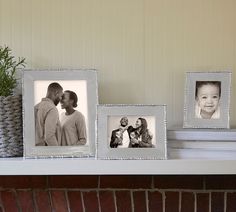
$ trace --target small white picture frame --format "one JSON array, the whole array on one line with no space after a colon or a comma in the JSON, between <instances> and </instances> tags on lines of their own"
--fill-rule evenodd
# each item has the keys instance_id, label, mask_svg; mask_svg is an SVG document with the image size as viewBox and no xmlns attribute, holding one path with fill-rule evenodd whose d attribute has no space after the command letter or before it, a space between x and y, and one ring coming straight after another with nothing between
<instances>
[{"instance_id":1,"label":"small white picture frame","mask_svg":"<svg viewBox=\"0 0 236 212\"><path fill-rule=\"evenodd\" d=\"M225 71L223 72L187 72L186 75L185 93L184 112L184 117L183 128L230 128L230 118L229 114L230 102L231 76L231 71Z\"/></svg>"},{"instance_id":2,"label":"small white picture frame","mask_svg":"<svg viewBox=\"0 0 236 212\"><path fill-rule=\"evenodd\" d=\"M28 158L51 157L95 157L96 141L96 120L98 99L97 90L97 70L66 70L23 70L23 107L24 157Z\"/></svg>"},{"instance_id":3,"label":"small white picture frame","mask_svg":"<svg viewBox=\"0 0 236 212\"><path fill-rule=\"evenodd\" d=\"M98 105L97 133L98 137L97 148L97 155L98 159L167 159L166 136L166 105Z\"/></svg>"}]
</instances>

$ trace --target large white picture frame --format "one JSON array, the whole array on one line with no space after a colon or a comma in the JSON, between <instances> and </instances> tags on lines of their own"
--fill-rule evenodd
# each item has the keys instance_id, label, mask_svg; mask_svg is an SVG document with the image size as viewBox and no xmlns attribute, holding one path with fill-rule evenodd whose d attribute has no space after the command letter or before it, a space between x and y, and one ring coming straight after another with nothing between
<instances>
[{"instance_id":1,"label":"large white picture frame","mask_svg":"<svg viewBox=\"0 0 236 212\"><path fill-rule=\"evenodd\" d=\"M97 87L97 70L24 70L23 75L23 109L24 143L24 156L28 158L39 157L95 157L96 124L95 126L98 100Z\"/></svg>"}]
</instances>

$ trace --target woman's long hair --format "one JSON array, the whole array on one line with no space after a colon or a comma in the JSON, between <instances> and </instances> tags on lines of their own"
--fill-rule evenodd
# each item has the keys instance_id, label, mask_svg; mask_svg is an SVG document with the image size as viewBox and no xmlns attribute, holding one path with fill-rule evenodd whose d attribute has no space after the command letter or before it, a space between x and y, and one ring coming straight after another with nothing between
<instances>
[{"instance_id":1,"label":"woman's long hair","mask_svg":"<svg viewBox=\"0 0 236 212\"><path fill-rule=\"evenodd\" d=\"M140 133L141 135L145 135L147 131L147 127L148 127L146 119L142 118L138 118L141 122L141 128Z\"/></svg>"}]
</instances>

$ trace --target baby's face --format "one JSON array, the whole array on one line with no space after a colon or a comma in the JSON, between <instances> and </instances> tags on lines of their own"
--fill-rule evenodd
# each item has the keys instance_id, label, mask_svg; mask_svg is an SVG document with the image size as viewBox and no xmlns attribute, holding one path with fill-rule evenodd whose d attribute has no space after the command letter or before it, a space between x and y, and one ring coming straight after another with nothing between
<instances>
[{"instance_id":1,"label":"baby's face","mask_svg":"<svg viewBox=\"0 0 236 212\"><path fill-rule=\"evenodd\" d=\"M200 109L208 113L215 113L213 112L217 109L219 102L220 97L219 94L219 89L217 86L209 84L210 85L204 85L199 88L198 87L198 92L197 99Z\"/></svg>"},{"instance_id":2,"label":"baby's face","mask_svg":"<svg viewBox=\"0 0 236 212\"><path fill-rule=\"evenodd\" d=\"M131 138L135 138L135 133L133 132L131 132L130 135Z\"/></svg>"}]
</instances>

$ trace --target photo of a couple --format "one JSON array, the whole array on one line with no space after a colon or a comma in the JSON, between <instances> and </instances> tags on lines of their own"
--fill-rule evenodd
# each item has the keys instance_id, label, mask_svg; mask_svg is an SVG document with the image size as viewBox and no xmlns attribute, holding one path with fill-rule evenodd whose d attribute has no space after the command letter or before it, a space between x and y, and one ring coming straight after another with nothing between
<instances>
[{"instance_id":1,"label":"photo of a couple","mask_svg":"<svg viewBox=\"0 0 236 212\"><path fill-rule=\"evenodd\" d=\"M84 85L80 86L76 85L75 83L73 87L71 82L51 82L50 84L47 82L39 82L35 85L42 89L34 89L39 92L36 94L34 110L35 120L35 146L72 146L85 145L87 141L86 118L84 114L80 109L85 110L87 103L87 99L85 95L82 94L83 98L79 98L77 94L81 91L86 89ZM63 89L68 88L74 88L74 92L72 89ZM45 86L46 83L48 85L46 90ZM83 89L78 88L83 87ZM83 91L79 94L83 93Z\"/></svg>"},{"instance_id":2,"label":"photo of a couple","mask_svg":"<svg viewBox=\"0 0 236 212\"><path fill-rule=\"evenodd\" d=\"M134 117L122 116L124 117L119 118L120 120L117 128L112 130L110 134L111 134L109 142L110 148L153 148L155 147L154 142L154 138L153 131L148 128L148 122L153 124L150 124L151 128L153 128L155 124L155 122L154 118ZM118 117L109 117L110 129L112 124L113 126L116 121L117 123ZM134 125L130 125L131 122Z\"/></svg>"}]
</instances>

